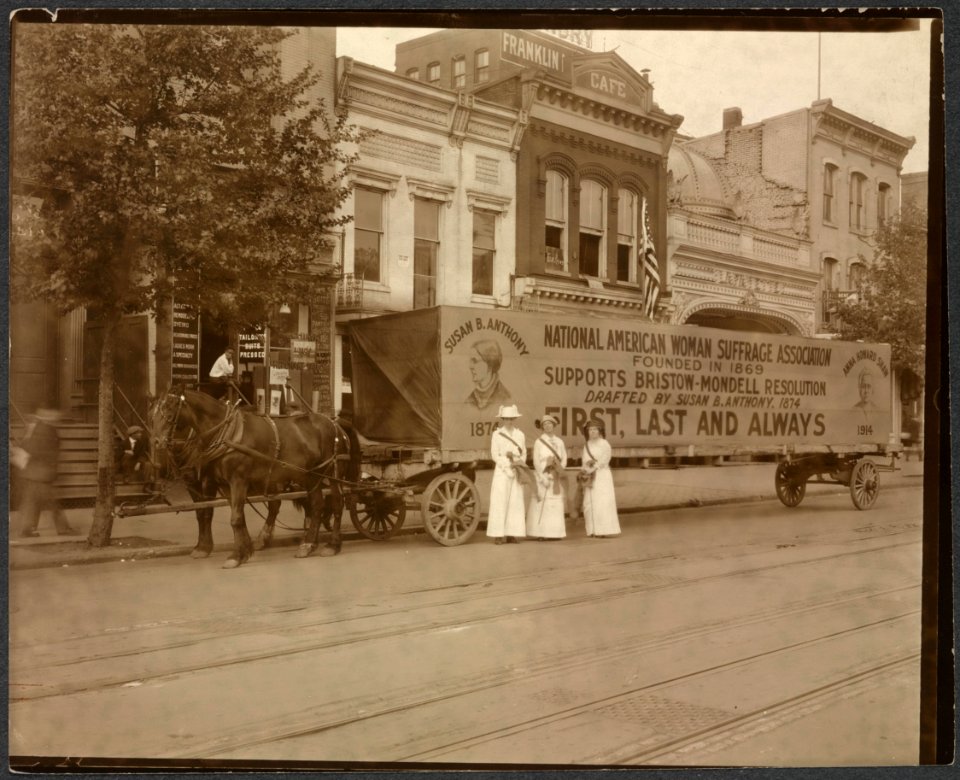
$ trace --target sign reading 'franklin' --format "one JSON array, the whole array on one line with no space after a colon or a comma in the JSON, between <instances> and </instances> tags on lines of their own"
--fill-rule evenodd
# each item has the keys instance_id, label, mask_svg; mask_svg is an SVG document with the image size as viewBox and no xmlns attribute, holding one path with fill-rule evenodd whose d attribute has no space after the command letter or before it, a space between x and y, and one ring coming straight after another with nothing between
<instances>
[{"instance_id":1,"label":"sign reading 'franklin'","mask_svg":"<svg viewBox=\"0 0 960 780\"><path fill-rule=\"evenodd\" d=\"M502 32L501 47L501 57L505 60L524 66L535 65L562 74L569 76L569 61L568 52L559 46L552 45L543 39L521 31L510 31L506 30Z\"/></svg>"}]
</instances>

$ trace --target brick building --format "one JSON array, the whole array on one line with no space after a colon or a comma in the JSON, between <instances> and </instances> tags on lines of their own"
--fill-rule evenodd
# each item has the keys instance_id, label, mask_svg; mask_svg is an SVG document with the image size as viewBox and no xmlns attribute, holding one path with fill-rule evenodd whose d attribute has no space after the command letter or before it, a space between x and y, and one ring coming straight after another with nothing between
<instances>
[{"instance_id":1,"label":"brick building","mask_svg":"<svg viewBox=\"0 0 960 780\"><path fill-rule=\"evenodd\" d=\"M904 174L901 178L901 203L905 204L912 203L922 208L926 209L928 205L928 197L929 177L927 171Z\"/></svg>"},{"instance_id":2,"label":"brick building","mask_svg":"<svg viewBox=\"0 0 960 780\"><path fill-rule=\"evenodd\" d=\"M869 242L879 223L899 210L901 164L915 141L836 108L830 99L815 101L812 106L745 125L739 108L725 110L721 132L683 142L684 149L705 157L720 175L734 219L759 229L807 240L811 244L812 266L820 275L819 303L816 314L815 333L827 329L837 297L855 290L863 272L863 263L873 255Z\"/></svg>"},{"instance_id":3,"label":"brick building","mask_svg":"<svg viewBox=\"0 0 960 780\"><path fill-rule=\"evenodd\" d=\"M644 279L638 259L644 246L666 247L666 157L682 117L665 113L654 103L652 84L614 52L597 53L536 30L444 30L396 46L396 74L505 106L519 114L516 156L516 199L518 204L515 243L515 264L510 293L512 306L528 309L613 312L620 316L644 318ZM662 250L657 275L661 286L666 275Z\"/></svg>"}]
</instances>

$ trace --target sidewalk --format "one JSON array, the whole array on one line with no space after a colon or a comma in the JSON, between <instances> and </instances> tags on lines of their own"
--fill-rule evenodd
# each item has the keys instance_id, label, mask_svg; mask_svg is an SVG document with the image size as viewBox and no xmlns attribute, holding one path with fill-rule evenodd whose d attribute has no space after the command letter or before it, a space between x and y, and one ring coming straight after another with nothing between
<instances>
[{"instance_id":1,"label":"sidewalk","mask_svg":"<svg viewBox=\"0 0 960 780\"><path fill-rule=\"evenodd\" d=\"M197 525L193 511L165 513L140 517L115 518L111 546L91 549L85 541L94 509L86 507L65 509L69 522L83 535L58 537L47 514L41 520L38 537L22 539L16 535L19 531L19 513L11 512L10 520L9 568L16 569L69 566L103 562L132 562L137 560L190 554L197 540ZM777 501L774 485L775 463L619 470L615 471L615 487L621 514L673 508L754 501ZM914 458L906 462L901 458L896 472L880 472L880 502L885 491L904 487L923 487L923 464ZM299 544L304 516L289 502L284 502L278 518L272 547ZM213 518L214 556L224 558L233 545L228 508L217 508ZM265 506L257 505L246 509L247 525L252 537L259 531ZM849 494L848 488L837 484L809 482L808 495L831 493ZM409 508L401 533L423 532L418 512ZM484 512L490 487L489 472L481 472L476 482ZM344 539L361 539L345 512L342 526Z\"/></svg>"}]
</instances>

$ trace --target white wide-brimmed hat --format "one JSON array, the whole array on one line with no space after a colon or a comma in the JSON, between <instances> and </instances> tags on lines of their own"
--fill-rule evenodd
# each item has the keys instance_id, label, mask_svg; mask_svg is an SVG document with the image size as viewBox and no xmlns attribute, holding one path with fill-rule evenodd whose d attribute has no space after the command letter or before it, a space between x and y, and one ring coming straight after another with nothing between
<instances>
[{"instance_id":1,"label":"white wide-brimmed hat","mask_svg":"<svg viewBox=\"0 0 960 780\"><path fill-rule=\"evenodd\" d=\"M516 405L500 405L497 417L503 419L514 418L518 418L522 416L519 412Z\"/></svg>"}]
</instances>

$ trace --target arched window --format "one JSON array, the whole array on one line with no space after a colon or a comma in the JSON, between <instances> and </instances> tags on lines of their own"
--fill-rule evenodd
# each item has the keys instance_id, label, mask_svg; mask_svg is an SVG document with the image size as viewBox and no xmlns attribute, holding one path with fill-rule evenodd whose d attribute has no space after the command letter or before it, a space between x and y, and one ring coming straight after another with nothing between
<instances>
[{"instance_id":1,"label":"arched window","mask_svg":"<svg viewBox=\"0 0 960 780\"><path fill-rule=\"evenodd\" d=\"M822 262L823 287L822 302L822 315L823 321L829 323L835 315L838 302L838 275L839 265L837 259L830 257L825 257Z\"/></svg>"},{"instance_id":2,"label":"arched window","mask_svg":"<svg viewBox=\"0 0 960 780\"><path fill-rule=\"evenodd\" d=\"M848 272L848 288L852 291L857 291L864 285L866 268L862 263L855 262L850 265Z\"/></svg>"},{"instance_id":3,"label":"arched window","mask_svg":"<svg viewBox=\"0 0 960 780\"><path fill-rule=\"evenodd\" d=\"M639 227L639 196L631 190L620 189L618 193L617 242L617 282L636 282Z\"/></svg>"},{"instance_id":4,"label":"arched window","mask_svg":"<svg viewBox=\"0 0 960 780\"><path fill-rule=\"evenodd\" d=\"M883 227L889 217L891 202L891 188L889 184L884 183L880 183L878 187L877 210L877 227Z\"/></svg>"},{"instance_id":5,"label":"arched window","mask_svg":"<svg viewBox=\"0 0 960 780\"><path fill-rule=\"evenodd\" d=\"M607 189L599 182L587 179L581 182L580 197L579 271L583 275L600 277L604 266L605 250L606 210Z\"/></svg>"},{"instance_id":6,"label":"arched window","mask_svg":"<svg viewBox=\"0 0 960 780\"><path fill-rule=\"evenodd\" d=\"M852 173L850 181L849 214L849 225L852 230L861 230L865 228L864 203L864 197L866 182L866 177L859 173Z\"/></svg>"},{"instance_id":7,"label":"arched window","mask_svg":"<svg viewBox=\"0 0 960 780\"><path fill-rule=\"evenodd\" d=\"M822 217L824 222L835 222L835 207L834 202L836 177L837 167L830 163L825 163L823 170L823 213Z\"/></svg>"},{"instance_id":8,"label":"arched window","mask_svg":"<svg viewBox=\"0 0 960 780\"><path fill-rule=\"evenodd\" d=\"M545 266L547 270L560 271L567 271L566 253L569 182L564 174L556 170L547 170L546 175L545 243Z\"/></svg>"}]
</instances>

